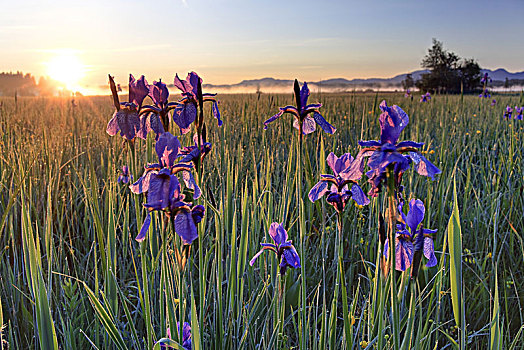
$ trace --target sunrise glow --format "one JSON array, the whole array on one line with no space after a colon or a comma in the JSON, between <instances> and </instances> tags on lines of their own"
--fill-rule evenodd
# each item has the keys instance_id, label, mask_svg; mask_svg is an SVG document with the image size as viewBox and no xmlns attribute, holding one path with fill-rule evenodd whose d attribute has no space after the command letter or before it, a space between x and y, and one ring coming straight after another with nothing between
<instances>
[{"instance_id":1,"label":"sunrise glow","mask_svg":"<svg viewBox=\"0 0 524 350\"><path fill-rule=\"evenodd\" d=\"M47 75L52 79L64 84L66 89L73 90L79 90L79 84L81 80L85 75L86 68L85 66L74 52L65 51L63 52L59 52L46 63L47 69Z\"/></svg>"}]
</instances>

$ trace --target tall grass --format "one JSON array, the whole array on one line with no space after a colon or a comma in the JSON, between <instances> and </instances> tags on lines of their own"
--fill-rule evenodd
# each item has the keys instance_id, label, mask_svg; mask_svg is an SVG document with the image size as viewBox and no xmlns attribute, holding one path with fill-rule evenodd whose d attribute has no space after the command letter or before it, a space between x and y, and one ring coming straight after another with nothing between
<instances>
[{"instance_id":1,"label":"tall grass","mask_svg":"<svg viewBox=\"0 0 524 350\"><path fill-rule=\"evenodd\" d=\"M293 103L293 95L221 95L222 128L206 122L213 151L205 158L202 190L207 212L199 230L200 236L184 269L178 264L175 251L183 245L170 226L155 214L147 239L141 245L134 240L145 215L141 205L143 199L116 183L118 167L128 164L137 180L141 165L154 160L153 140L136 142L134 153L118 137L110 138L104 131L113 109L110 97L77 97L75 108L67 98L18 98L18 106L11 97L0 98L0 290L2 331L0 340L10 349L31 348L151 348L171 330L173 347L181 343L176 323L190 322L194 349L293 348L300 345L309 349L404 348L428 349L463 346L474 348L522 348L524 272L524 177L522 145L524 122L502 120L503 107L522 103L519 96L501 95L495 108L473 96L437 96L427 105L394 94L376 95L350 94L311 96L323 103L323 116L338 129L333 137L318 131L304 138L303 154L297 154L290 118L282 118L264 132L261 123L282 105ZM427 227L438 228L435 244L439 265L421 269L417 282L401 294L389 295L388 283L402 284L402 276L391 282L381 277L377 220L384 203L375 202L364 208L348 208L341 217L341 242L337 244L337 217L321 203L312 204L304 197L325 168L325 158L328 153L358 152L357 141L379 138L378 104L384 97L389 105L398 104L410 115L410 123L403 132L402 139L424 141L426 156L443 171L433 183L408 171L404 177L407 198L418 197L425 203ZM266 232L272 221L282 222L296 245L303 241L301 252L303 271L287 270L284 299L274 298L280 282L275 256L263 255L252 268L246 263L259 249L259 243L270 239ZM295 166L300 155L303 166L302 194ZM393 321L390 312L391 299L398 299L398 320ZM461 247L455 244L457 231L449 229L450 217L461 232ZM183 146L191 144L190 135L180 137ZM463 310L458 320L454 313L456 306ZM334 247L341 245L340 258ZM361 180L365 192L370 187ZM461 264L461 278L456 274Z\"/></svg>"}]
</instances>

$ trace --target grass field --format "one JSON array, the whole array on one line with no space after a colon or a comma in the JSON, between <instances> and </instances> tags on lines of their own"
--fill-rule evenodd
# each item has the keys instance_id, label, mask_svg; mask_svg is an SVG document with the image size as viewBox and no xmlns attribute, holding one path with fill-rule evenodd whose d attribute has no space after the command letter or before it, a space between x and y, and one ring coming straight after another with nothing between
<instances>
[{"instance_id":1,"label":"grass field","mask_svg":"<svg viewBox=\"0 0 524 350\"><path fill-rule=\"evenodd\" d=\"M289 349L396 348L436 349L466 347L482 349L523 349L524 301L524 170L523 155L524 121L502 119L504 107L524 104L523 95L498 95L496 107L476 96L436 96L425 105L396 94L312 94L310 102L323 102L322 114L338 131L332 136L318 130L304 138L302 168L297 167L297 133L288 114L263 130L263 121L294 100L291 95L219 95L223 126L218 128L208 106L204 112L212 152L205 158L199 203L207 208L199 229L199 239L193 243L188 264L181 270L175 256L182 241L156 212L146 239L141 243L134 241L145 217L144 196L132 194L128 187L116 182L120 167L129 165L135 181L142 173L142 165L155 161L154 136L135 142L135 159L121 136L109 137L105 128L115 109L109 97L82 97L75 100L52 98L0 98L0 256L1 340L7 349L89 349L149 349L170 330L173 341L182 344L175 330L177 320L191 323L193 349ZM409 169L404 176L405 198L421 198L427 210L423 226L438 230L434 241L438 266L422 269L412 287L406 286L407 273L391 272L398 295L387 295L392 279L381 276L377 219L387 200L383 193L364 208L349 204L342 216L342 236L338 242L335 210L322 199L313 204L306 198L310 188L329 170L325 161L329 152L358 154L358 141L379 139L379 103L384 99L403 108L411 120L399 139L424 142L422 153L443 171L433 182ZM302 269L291 269L280 279L275 255L263 254L252 267L247 264L263 243L272 241L267 233L271 222L281 222L301 255ZM191 133L178 137L184 147L192 144ZM367 194L370 187L365 176L358 182ZM450 247L448 236L459 240ZM458 291L449 284L458 279ZM453 205L458 204L458 212L452 216ZM450 253L456 259L450 268ZM452 197L456 180L456 201Z\"/></svg>"}]
</instances>

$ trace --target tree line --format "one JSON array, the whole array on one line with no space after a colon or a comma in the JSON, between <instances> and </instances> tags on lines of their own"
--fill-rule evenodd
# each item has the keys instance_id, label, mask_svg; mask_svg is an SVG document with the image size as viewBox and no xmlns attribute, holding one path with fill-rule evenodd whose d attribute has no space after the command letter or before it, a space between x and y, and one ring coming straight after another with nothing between
<instances>
[{"instance_id":1,"label":"tree line","mask_svg":"<svg viewBox=\"0 0 524 350\"><path fill-rule=\"evenodd\" d=\"M403 89L408 89L415 87L422 91L444 93L463 93L478 92L482 87L480 82L482 77L480 66L474 58L461 58L456 53L446 50L440 41L433 39L432 47L428 49L428 53L422 59L421 66L430 72L421 75L423 76L415 82L410 73L402 83Z\"/></svg>"}]
</instances>

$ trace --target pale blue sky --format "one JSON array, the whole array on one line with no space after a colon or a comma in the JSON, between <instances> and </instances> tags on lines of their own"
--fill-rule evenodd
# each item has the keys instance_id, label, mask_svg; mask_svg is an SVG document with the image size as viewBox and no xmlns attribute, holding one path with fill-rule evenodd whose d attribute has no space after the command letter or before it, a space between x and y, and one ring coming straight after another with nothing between
<instances>
[{"instance_id":1,"label":"pale blue sky","mask_svg":"<svg viewBox=\"0 0 524 350\"><path fill-rule=\"evenodd\" d=\"M0 45L2 52L0 71L21 70L38 76L50 73L47 63L64 52L75 55L84 67L82 85L98 86L106 83L107 72L125 81L128 73L145 74L150 82L160 77L171 83L175 72L184 77L189 70L195 70L209 83L234 83L244 79L271 77L312 81L337 77L353 78L388 77L420 68L420 61L434 37L444 42L445 47L463 57L474 57L485 69L503 67L511 71L524 71L524 45L522 23L524 1L447 1L286 1L220 0L212 1L182 0L140 1L48 1L24 0L7 2L2 0L0 16Z\"/></svg>"}]
</instances>

